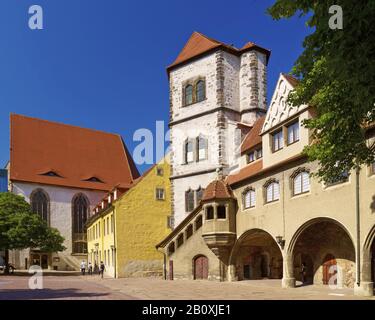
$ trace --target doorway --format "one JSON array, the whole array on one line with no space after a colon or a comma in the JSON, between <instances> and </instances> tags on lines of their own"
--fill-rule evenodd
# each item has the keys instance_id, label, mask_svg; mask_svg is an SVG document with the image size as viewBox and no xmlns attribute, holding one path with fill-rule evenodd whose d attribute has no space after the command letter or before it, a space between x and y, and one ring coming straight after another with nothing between
<instances>
[{"instance_id":1,"label":"doorway","mask_svg":"<svg viewBox=\"0 0 375 320\"><path fill-rule=\"evenodd\" d=\"M335 258L332 254L327 254L324 260L323 265L323 283L324 285L333 284L337 285L337 275L336 277L337 271L337 262ZM331 283L332 279L330 278L334 277L333 283Z\"/></svg>"},{"instance_id":2,"label":"doorway","mask_svg":"<svg viewBox=\"0 0 375 320\"><path fill-rule=\"evenodd\" d=\"M204 280L208 279L208 258L204 256L198 256L198 257L194 259L194 279L197 280Z\"/></svg>"}]
</instances>

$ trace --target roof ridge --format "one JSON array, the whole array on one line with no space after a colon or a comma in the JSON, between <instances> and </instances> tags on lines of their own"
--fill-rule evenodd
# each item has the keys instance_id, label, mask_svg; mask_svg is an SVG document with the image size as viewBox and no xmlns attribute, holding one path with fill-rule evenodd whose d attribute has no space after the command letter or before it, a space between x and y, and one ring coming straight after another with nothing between
<instances>
[{"instance_id":1,"label":"roof ridge","mask_svg":"<svg viewBox=\"0 0 375 320\"><path fill-rule=\"evenodd\" d=\"M80 129L98 133L101 133L113 136L118 136L122 137L121 135L117 133L113 133L102 130L95 129L84 127L80 127L82 126L68 124L56 121L53 121L24 115L14 113L10 113L11 120L12 119L17 117L47 123L55 125L64 126L66 127Z\"/></svg>"}]
</instances>

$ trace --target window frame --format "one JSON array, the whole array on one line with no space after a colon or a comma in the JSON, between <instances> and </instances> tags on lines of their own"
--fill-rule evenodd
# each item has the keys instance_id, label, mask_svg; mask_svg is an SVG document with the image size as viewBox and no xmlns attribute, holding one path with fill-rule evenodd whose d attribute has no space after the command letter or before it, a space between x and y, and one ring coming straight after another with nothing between
<instances>
[{"instance_id":1,"label":"window frame","mask_svg":"<svg viewBox=\"0 0 375 320\"><path fill-rule=\"evenodd\" d=\"M291 176L291 181L292 197L297 196L309 193L311 192L311 182L310 171L304 168L298 168ZM309 184L308 185L309 189L307 191L303 191L303 175L306 174L308 175L308 180ZM296 179L300 176L301 178L301 182L300 180L301 186L301 192L297 193L296 194L295 183Z\"/></svg>"},{"instance_id":2,"label":"window frame","mask_svg":"<svg viewBox=\"0 0 375 320\"><path fill-rule=\"evenodd\" d=\"M286 128L286 145L288 146L298 142L299 140L300 142L300 126L299 119L296 119L285 126ZM293 129L293 140L291 143L289 140L289 130L290 128L294 128L294 126L296 126L298 134L298 139L295 139L295 129Z\"/></svg>"},{"instance_id":3,"label":"window frame","mask_svg":"<svg viewBox=\"0 0 375 320\"><path fill-rule=\"evenodd\" d=\"M251 187L247 187L242 193L243 207L244 210L255 208L256 204L256 193L255 188ZM246 206L246 196L249 194L250 199L249 200L249 206ZM252 191L254 194L254 201L253 205L251 200L252 199L251 195Z\"/></svg>"},{"instance_id":4,"label":"window frame","mask_svg":"<svg viewBox=\"0 0 375 320\"><path fill-rule=\"evenodd\" d=\"M275 202L280 201L280 183L278 180L274 179L271 179L273 180L269 180L264 186L265 198L265 204L267 204ZM270 187L272 186L272 200L269 201L268 198L268 188ZM279 198L275 199L275 188L273 187L274 185L278 185L278 197Z\"/></svg>"},{"instance_id":5,"label":"window frame","mask_svg":"<svg viewBox=\"0 0 375 320\"><path fill-rule=\"evenodd\" d=\"M155 190L155 199L159 201L164 201L165 199L165 189L162 187L156 187ZM160 196L160 191L162 195L162 197L158 197Z\"/></svg>"},{"instance_id":6,"label":"window frame","mask_svg":"<svg viewBox=\"0 0 375 320\"><path fill-rule=\"evenodd\" d=\"M284 147L284 133L282 128L281 128L277 130L276 130L272 133L271 134L271 143L272 141L271 147L272 153L275 153L283 149ZM275 137L280 135L280 137L278 139L278 149L275 149ZM281 147L280 145L281 142Z\"/></svg>"}]
</instances>

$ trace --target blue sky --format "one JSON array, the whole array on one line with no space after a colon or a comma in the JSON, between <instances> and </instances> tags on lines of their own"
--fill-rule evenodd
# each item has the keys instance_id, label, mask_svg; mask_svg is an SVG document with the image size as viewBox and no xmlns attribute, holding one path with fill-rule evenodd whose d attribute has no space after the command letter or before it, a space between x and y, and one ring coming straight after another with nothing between
<instances>
[{"instance_id":1,"label":"blue sky","mask_svg":"<svg viewBox=\"0 0 375 320\"><path fill-rule=\"evenodd\" d=\"M169 104L168 81L165 69L175 58L193 31L198 31L218 40L241 47L248 41L252 41L272 51L268 72L268 97L270 98L280 72L289 72L294 62L302 51L302 41L309 31L303 19L296 18L274 22L265 12L274 0L199 0L159 0L137 1L115 0L2 0L0 66L0 168L9 160L9 116L10 112L121 134L132 153L136 143L132 142L133 132L139 128L147 128L155 132L155 120L168 121ZM44 11L44 30L29 30L28 25L28 8L34 4L41 5ZM147 166L140 166L140 171L144 170Z\"/></svg>"}]
</instances>

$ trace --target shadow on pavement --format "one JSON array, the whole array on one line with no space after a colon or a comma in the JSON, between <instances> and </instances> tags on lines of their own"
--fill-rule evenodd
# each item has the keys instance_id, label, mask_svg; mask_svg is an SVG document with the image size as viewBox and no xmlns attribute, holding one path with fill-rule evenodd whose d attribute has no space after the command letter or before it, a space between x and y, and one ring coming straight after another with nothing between
<instances>
[{"instance_id":1,"label":"shadow on pavement","mask_svg":"<svg viewBox=\"0 0 375 320\"><path fill-rule=\"evenodd\" d=\"M22 289L5 289L4 291L0 291L0 300L29 300L34 299L38 300L47 299L68 299L86 298L86 299L95 297L106 296L109 294L107 293L90 293L80 292L76 289L70 288L65 289L42 289L38 290Z\"/></svg>"}]
</instances>

